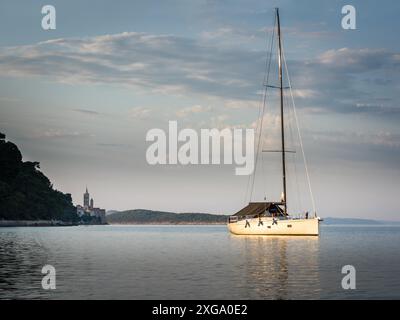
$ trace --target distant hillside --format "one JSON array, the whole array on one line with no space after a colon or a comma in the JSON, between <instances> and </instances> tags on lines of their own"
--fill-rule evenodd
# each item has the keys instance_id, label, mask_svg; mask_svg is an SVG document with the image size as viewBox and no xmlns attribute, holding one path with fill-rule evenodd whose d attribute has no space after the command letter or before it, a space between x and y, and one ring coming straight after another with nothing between
<instances>
[{"instance_id":1,"label":"distant hillside","mask_svg":"<svg viewBox=\"0 0 400 320\"><path fill-rule=\"evenodd\" d=\"M137 209L135 210L130 210L111 213L106 218L108 223L113 224L223 224L227 222L227 215L219 215L199 213L179 213L156 211L141 209Z\"/></svg>"},{"instance_id":2,"label":"distant hillside","mask_svg":"<svg viewBox=\"0 0 400 320\"><path fill-rule=\"evenodd\" d=\"M338 225L342 224L349 225L381 225L386 223L388 222L382 221L369 219L351 218L340 218L326 217L328 218L324 218L324 224L329 225Z\"/></svg>"},{"instance_id":3,"label":"distant hillside","mask_svg":"<svg viewBox=\"0 0 400 320\"><path fill-rule=\"evenodd\" d=\"M110 215L114 213L117 213L119 211L115 210L108 210L107 212L106 210L106 215Z\"/></svg>"},{"instance_id":4,"label":"distant hillside","mask_svg":"<svg viewBox=\"0 0 400 320\"><path fill-rule=\"evenodd\" d=\"M107 222L111 224L226 224L228 215L222 215L199 213L178 213L157 211L142 209L136 209L134 210L129 210L120 212L113 210L107 211ZM381 225L391 223L399 226L400 222L392 222L368 219L350 218L336 218L329 217L324 218L323 225Z\"/></svg>"}]
</instances>

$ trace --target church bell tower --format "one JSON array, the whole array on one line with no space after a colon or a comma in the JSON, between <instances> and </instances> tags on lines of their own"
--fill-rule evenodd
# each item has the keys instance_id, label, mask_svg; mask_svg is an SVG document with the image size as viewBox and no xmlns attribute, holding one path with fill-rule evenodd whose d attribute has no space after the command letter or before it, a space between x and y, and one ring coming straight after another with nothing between
<instances>
[{"instance_id":1,"label":"church bell tower","mask_svg":"<svg viewBox=\"0 0 400 320\"><path fill-rule=\"evenodd\" d=\"M83 196L83 204L86 209L89 208L90 202L89 204L90 195L89 195L87 187L86 186L86 191Z\"/></svg>"}]
</instances>

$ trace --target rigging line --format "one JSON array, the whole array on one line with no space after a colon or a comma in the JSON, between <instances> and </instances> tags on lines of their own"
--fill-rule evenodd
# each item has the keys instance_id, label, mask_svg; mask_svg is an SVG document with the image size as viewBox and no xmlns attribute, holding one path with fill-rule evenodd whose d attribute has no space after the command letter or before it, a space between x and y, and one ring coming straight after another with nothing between
<instances>
[{"instance_id":1,"label":"rigging line","mask_svg":"<svg viewBox=\"0 0 400 320\"><path fill-rule=\"evenodd\" d=\"M294 154L293 159L293 165L295 181L296 191L297 191L296 196L297 203L299 211L301 211L302 205L302 200L300 195L300 191L298 175L297 160L297 154ZM294 136L292 123L294 117L292 112L290 115L289 121L287 121L289 129L290 137L291 141L293 144L292 148L295 148L295 140ZM285 101L289 106L289 96L288 98L286 94L284 95Z\"/></svg>"},{"instance_id":2,"label":"rigging line","mask_svg":"<svg viewBox=\"0 0 400 320\"><path fill-rule=\"evenodd\" d=\"M260 147L264 116L265 112L266 102L267 91L268 87L265 87L263 96L263 100L261 113L259 118L260 120L259 134L257 146L257 150L254 170L252 176L252 185L250 191L250 202L253 195L255 179L255 172L257 168L257 165L260 151ZM269 81L270 70L271 66L272 56L272 52L274 40L275 30L276 20L276 16L274 19L274 25L272 33L271 41L270 45L269 58L266 62L266 67L265 69L263 85Z\"/></svg>"},{"instance_id":3,"label":"rigging line","mask_svg":"<svg viewBox=\"0 0 400 320\"><path fill-rule=\"evenodd\" d=\"M256 129L257 133L259 129L259 122L260 116L262 112L264 96L264 92L263 90L263 95L260 100L260 105L258 113ZM254 175L255 167L252 174L248 176L246 188L245 197L244 202L246 203L248 195L249 195L249 188L250 182ZM268 66L268 57L266 57L265 62L264 74L263 79L263 84L265 83ZM266 36L267 41L266 45L267 49L270 45L273 38L273 33L271 38L267 37ZM250 192L249 203L251 200L252 195ZM257 153L256 156L257 158Z\"/></svg>"},{"instance_id":4,"label":"rigging line","mask_svg":"<svg viewBox=\"0 0 400 320\"><path fill-rule=\"evenodd\" d=\"M259 116L259 126L257 146L256 156L255 163L255 168L252 175L252 185L250 191L250 202L253 195L254 190L255 178L255 173L257 169L258 162L260 154L260 147L262 139L263 124L263 120L265 111L266 101L267 90L265 90L263 96L262 110Z\"/></svg>"},{"instance_id":5,"label":"rigging line","mask_svg":"<svg viewBox=\"0 0 400 320\"><path fill-rule=\"evenodd\" d=\"M262 173L261 177L264 178L264 166L263 162L264 156L261 151L263 147L264 142L263 139L263 131L264 117L267 104L266 100L267 100L268 89L269 88L265 87L263 98L263 106L261 114L259 120L260 118L260 127L258 141L257 149L257 153L255 167L256 168L259 161L260 155L261 152L261 169ZM265 77L264 78L264 83L268 83L269 79L271 63L272 59L272 50L274 41L275 29L274 27L272 35L270 51L268 65L268 69ZM256 171L254 171L253 181L251 191L251 196L252 198L253 194L255 187L254 188L256 177ZM274 24L275 26L275 22L274 20ZM262 193L265 193L265 189L264 192Z\"/></svg>"},{"instance_id":6,"label":"rigging line","mask_svg":"<svg viewBox=\"0 0 400 320\"><path fill-rule=\"evenodd\" d=\"M298 175L297 160L297 154L295 154L293 158L295 158L293 160L294 166L293 164L294 169L294 173L296 189L297 193L296 194L296 198L299 212L301 210L302 206L302 202L300 194L299 179ZM294 112L290 113L290 122L289 120L290 135L292 140L293 146L293 148L295 148L294 143L295 145L295 136L293 132L293 124L292 126L294 115L293 117L293 113ZM289 97L285 95L288 105L290 105L289 102Z\"/></svg>"},{"instance_id":7,"label":"rigging line","mask_svg":"<svg viewBox=\"0 0 400 320\"><path fill-rule=\"evenodd\" d=\"M266 199L266 187L267 189L266 176L267 178L266 172L264 166L265 166L264 159L264 153L261 152L261 171L262 183L263 199Z\"/></svg>"},{"instance_id":8,"label":"rigging line","mask_svg":"<svg viewBox=\"0 0 400 320\"><path fill-rule=\"evenodd\" d=\"M293 110L299 138L300 147L301 149L306 171L307 181L310 193L314 215L316 217L317 217L316 210L315 201L311 186L308 168L304 150L303 146L301 133L298 121L297 113L293 95L291 83L285 57L284 51L282 48L283 60L285 65L286 73L290 90L291 97Z\"/></svg>"},{"instance_id":9,"label":"rigging line","mask_svg":"<svg viewBox=\"0 0 400 320\"><path fill-rule=\"evenodd\" d=\"M262 112L264 97L264 90L260 100L260 106L258 112L257 122L256 127L256 136L258 136L258 131L260 130L260 126L259 122L260 116ZM246 188L245 197L244 201L246 204L249 193L249 188L250 182L252 179L254 175L254 172L256 168L254 168L253 173L248 176ZM265 68L264 73L263 82L265 82L267 70L268 58L266 58L265 63ZM250 191L250 193L249 202L251 202L251 199L252 195ZM267 47L269 47L269 43L271 40L270 38L268 42L267 40ZM258 155L256 152L256 160L257 162L257 157Z\"/></svg>"}]
</instances>

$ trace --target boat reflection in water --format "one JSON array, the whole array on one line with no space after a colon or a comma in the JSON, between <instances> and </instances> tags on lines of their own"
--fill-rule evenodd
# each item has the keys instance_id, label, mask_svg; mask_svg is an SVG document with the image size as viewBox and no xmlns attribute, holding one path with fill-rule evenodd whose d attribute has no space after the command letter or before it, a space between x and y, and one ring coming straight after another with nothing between
<instances>
[{"instance_id":1,"label":"boat reflection in water","mask_svg":"<svg viewBox=\"0 0 400 320\"><path fill-rule=\"evenodd\" d=\"M241 236L231 234L231 238L233 245L241 249L240 252L244 252L241 263L241 267L238 271L236 278L238 282L237 287L249 288L248 294L249 298L262 299L302 299L298 292L300 288L307 287L308 294L312 293L314 299L319 297L320 288L319 269L319 238L311 236L299 236L294 238L290 236L259 236L255 235Z\"/></svg>"}]
</instances>

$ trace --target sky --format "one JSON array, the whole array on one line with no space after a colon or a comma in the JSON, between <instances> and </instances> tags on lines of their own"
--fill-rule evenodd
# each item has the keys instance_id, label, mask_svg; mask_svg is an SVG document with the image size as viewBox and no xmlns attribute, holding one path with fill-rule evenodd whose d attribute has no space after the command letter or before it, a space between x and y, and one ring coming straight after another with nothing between
<instances>
[{"instance_id":1,"label":"sky","mask_svg":"<svg viewBox=\"0 0 400 320\"><path fill-rule=\"evenodd\" d=\"M400 5L399 1L331 1L233 1L200 0L184 1L39 1L3 0L0 5L0 131L20 147L25 160L38 161L56 189L72 194L74 204L81 204L86 185L96 205L109 210L122 210L140 208L180 212L235 213L250 201L246 194L248 177L236 175L232 165L149 165L146 161L146 133L153 128L167 128L169 121L178 121L178 128L253 128L258 116L268 41L274 19L274 7L280 8L284 50L294 95L318 216L373 218L399 221L400 167L400 105L400 44L398 40ZM278 200L281 191L279 159L263 155L262 168L258 168L253 201L267 199ZM309 196L301 168L297 183L291 174L298 169L289 167L288 201L291 211L311 210ZM272 96L264 122L266 141L272 141L278 124ZM56 8L56 30L43 30L41 7L49 3ZM356 10L356 30L346 30L341 27L342 6L352 4Z\"/></svg>"}]
</instances>

